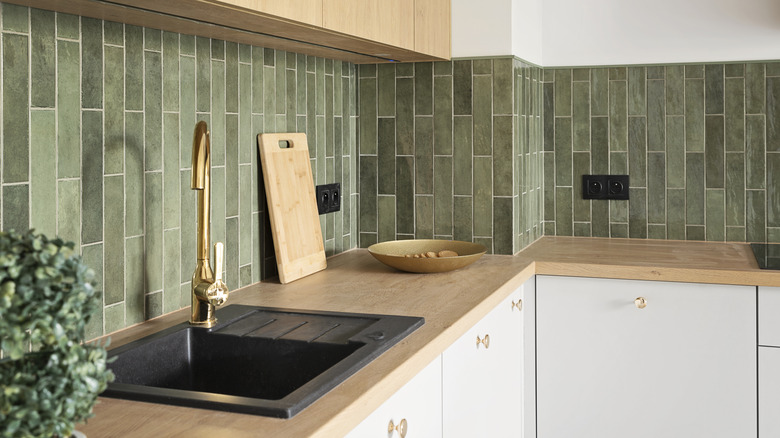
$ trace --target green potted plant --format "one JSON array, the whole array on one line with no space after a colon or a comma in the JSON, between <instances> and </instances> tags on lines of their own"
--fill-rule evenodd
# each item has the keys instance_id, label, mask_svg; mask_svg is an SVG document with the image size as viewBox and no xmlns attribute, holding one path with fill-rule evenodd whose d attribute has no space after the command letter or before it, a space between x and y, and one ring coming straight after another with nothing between
<instances>
[{"instance_id":1,"label":"green potted plant","mask_svg":"<svg viewBox=\"0 0 780 438\"><path fill-rule=\"evenodd\" d=\"M65 242L58 238L52 240L33 231L23 233L0 231L0 345L2 352L0 363L0 437L70 437L75 425L91 416L98 395L113 377L106 365L106 352L104 346L96 343L84 344L85 327L91 316L102 304L101 294L92 285L94 273L83 263L72 242Z\"/></svg>"}]
</instances>

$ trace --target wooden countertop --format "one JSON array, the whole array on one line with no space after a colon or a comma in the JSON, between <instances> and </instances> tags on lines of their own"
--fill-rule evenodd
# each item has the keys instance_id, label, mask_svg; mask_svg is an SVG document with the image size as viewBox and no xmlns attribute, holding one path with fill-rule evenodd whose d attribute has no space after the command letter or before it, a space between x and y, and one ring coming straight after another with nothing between
<instances>
[{"instance_id":1,"label":"wooden countertop","mask_svg":"<svg viewBox=\"0 0 780 438\"><path fill-rule=\"evenodd\" d=\"M326 437L342 436L354 427L527 279L536 274L770 286L780 286L780 271L759 270L748 244L586 238L544 237L515 256L486 255L469 267L448 273L430 274L403 273L382 265L361 248L329 258L327 270L285 285L272 281L255 284L233 292L228 303L303 309L424 316L426 324L293 418L287 420L240 414L103 398L94 410L95 417L77 428L91 437L262 437L303 436ZM112 348L187 320L190 309L183 309L112 334Z\"/></svg>"}]
</instances>

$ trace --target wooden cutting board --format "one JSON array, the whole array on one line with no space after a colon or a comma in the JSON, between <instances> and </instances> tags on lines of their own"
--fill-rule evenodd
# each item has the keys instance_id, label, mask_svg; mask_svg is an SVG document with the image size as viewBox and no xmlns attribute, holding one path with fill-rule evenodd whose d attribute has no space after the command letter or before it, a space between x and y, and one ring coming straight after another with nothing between
<instances>
[{"instance_id":1,"label":"wooden cutting board","mask_svg":"<svg viewBox=\"0 0 780 438\"><path fill-rule=\"evenodd\" d=\"M302 133L272 133L257 135L264 183L280 282L284 284L319 271L326 268L326 257L316 202L314 185L306 135Z\"/></svg>"}]
</instances>

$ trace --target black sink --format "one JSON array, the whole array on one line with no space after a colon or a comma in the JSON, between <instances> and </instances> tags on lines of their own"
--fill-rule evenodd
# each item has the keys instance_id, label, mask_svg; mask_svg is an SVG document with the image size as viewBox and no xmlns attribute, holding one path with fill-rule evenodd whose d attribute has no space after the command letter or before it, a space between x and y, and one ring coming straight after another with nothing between
<instances>
[{"instance_id":1,"label":"black sink","mask_svg":"<svg viewBox=\"0 0 780 438\"><path fill-rule=\"evenodd\" d=\"M217 311L219 323L210 329L194 327L184 323L110 351L109 356L114 362L108 364L117 377L102 395L118 398L287 418L296 414L423 324L423 318L398 316L326 312L313 312L284 309L231 305Z\"/></svg>"}]
</instances>

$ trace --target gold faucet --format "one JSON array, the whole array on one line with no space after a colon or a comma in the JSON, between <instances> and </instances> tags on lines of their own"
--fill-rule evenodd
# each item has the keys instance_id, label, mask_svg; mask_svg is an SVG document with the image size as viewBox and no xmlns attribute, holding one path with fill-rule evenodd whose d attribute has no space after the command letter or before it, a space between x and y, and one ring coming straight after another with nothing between
<instances>
[{"instance_id":1,"label":"gold faucet","mask_svg":"<svg viewBox=\"0 0 780 438\"><path fill-rule=\"evenodd\" d=\"M197 266L193 274L191 290L191 313L190 324L208 327L212 327L217 321L214 313L217 306L224 304L229 294L228 286L222 281L223 255L223 245L220 241L214 245L215 268L216 274L212 272L209 257L210 235L211 168L210 159L210 135L205 121L201 121L196 124L193 143L191 189L198 191L197 262Z\"/></svg>"}]
</instances>

